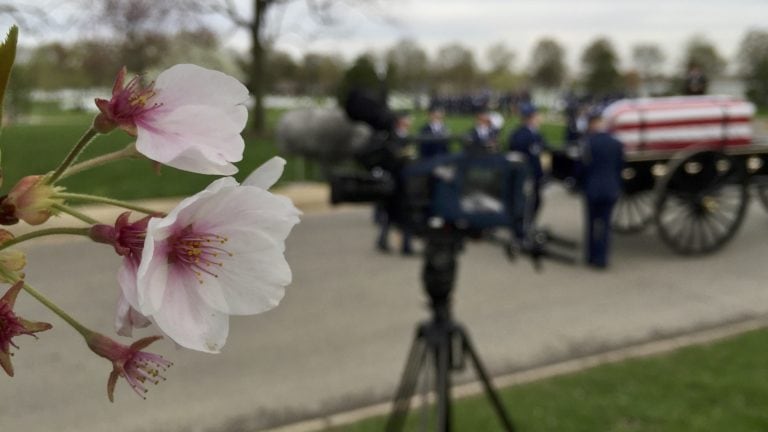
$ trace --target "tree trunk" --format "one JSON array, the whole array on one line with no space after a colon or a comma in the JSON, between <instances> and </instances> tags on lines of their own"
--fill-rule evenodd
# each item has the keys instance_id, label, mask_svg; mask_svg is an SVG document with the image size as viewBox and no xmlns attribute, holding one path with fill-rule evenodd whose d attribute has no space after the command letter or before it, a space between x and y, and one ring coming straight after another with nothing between
<instances>
[{"instance_id":1,"label":"tree trunk","mask_svg":"<svg viewBox=\"0 0 768 432\"><path fill-rule=\"evenodd\" d=\"M263 75L264 77L264 56L265 52L262 37L262 27L270 0L254 0L254 18L250 27L252 43L251 52L251 61L248 82L248 86L253 95L254 100L254 104L251 115L252 121L251 127L253 132L260 134L265 131L265 119L264 96L265 89Z\"/></svg>"}]
</instances>

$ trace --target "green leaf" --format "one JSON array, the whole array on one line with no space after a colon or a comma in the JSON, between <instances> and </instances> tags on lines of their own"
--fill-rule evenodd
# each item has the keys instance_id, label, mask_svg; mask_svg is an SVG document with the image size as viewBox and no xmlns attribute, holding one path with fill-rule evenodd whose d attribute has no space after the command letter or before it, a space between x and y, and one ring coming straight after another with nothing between
<instances>
[{"instance_id":1,"label":"green leaf","mask_svg":"<svg viewBox=\"0 0 768 432\"><path fill-rule=\"evenodd\" d=\"M0 46L0 128L2 125L2 109L5 92L10 77L11 71L15 58L18 35L18 27L14 25L10 29L4 41Z\"/></svg>"}]
</instances>

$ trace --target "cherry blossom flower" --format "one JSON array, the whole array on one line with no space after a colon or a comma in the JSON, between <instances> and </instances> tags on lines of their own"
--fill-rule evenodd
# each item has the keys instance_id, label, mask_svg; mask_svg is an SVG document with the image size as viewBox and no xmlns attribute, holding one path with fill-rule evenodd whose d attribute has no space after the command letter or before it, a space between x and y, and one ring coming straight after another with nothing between
<instances>
[{"instance_id":1,"label":"cherry blossom flower","mask_svg":"<svg viewBox=\"0 0 768 432\"><path fill-rule=\"evenodd\" d=\"M142 255L136 278L138 303L133 306L145 316L150 316L160 329L181 346L207 352L218 352L226 341L230 315L247 315L261 313L277 306L291 280L291 271L284 257L285 241L292 228L299 220L299 212L288 198L271 194L266 190L280 177L285 160L274 158L256 170L241 186L230 177L216 180L203 191L183 201L164 218L154 218L149 221Z\"/></svg>"},{"instance_id":2,"label":"cherry blossom flower","mask_svg":"<svg viewBox=\"0 0 768 432\"><path fill-rule=\"evenodd\" d=\"M125 67L120 71L115 82L111 99L97 99L96 104L101 112L94 122L94 129L103 133L118 127L137 137L136 149L148 158L178 169L205 174L230 175L236 173L238 169L231 163L241 161L245 143L240 135L247 121L247 109L245 105L250 95L244 85L229 75L190 64L178 64L159 74L156 81L143 87L138 76L125 83Z\"/></svg>"},{"instance_id":3,"label":"cherry blossom flower","mask_svg":"<svg viewBox=\"0 0 768 432\"><path fill-rule=\"evenodd\" d=\"M22 289L24 282L20 281L11 286L10 288L0 300L0 365L10 377L14 374L11 358L12 353L10 351L11 346L18 349L18 346L13 342L13 338L20 335L29 335L36 337L33 333L44 331L52 328L52 325L44 322L32 322L17 316L13 310L18 293Z\"/></svg>"},{"instance_id":4,"label":"cherry blossom flower","mask_svg":"<svg viewBox=\"0 0 768 432\"><path fill-rule=\"evenodd\" d=\"M90 349L98 355L112 361L113 369L108 380L107 391L109 400L114 403L114 391L118 377L123 377L134 391L141 397L147 399L144 395L148 391L147 384L158 384L166 379L160 374L168 369L173 363L159 355L141 351L163 336L155 336L143 338L128 346L119 343L101 334L94 332L85 337Z\"/></svg>"},{"instance_id":5,"label":"cherry blossom flower","mask_svg":"<svg viewBox=\"0 0 768 432\"><path fill-rule=\"evenodd\" d=\"M114 226L96 225L91 230L91 239L113 245L118 254L125 258L117 276L122 290L115 324L119 334L129 335L133 327L145 326L151 321L180 346L207 352L218 352L225 343L228 332L229 315L247 315L260 313L277 306L291 280L291 271L284 257L285 241L292 228L299 220L299 212L288 198L275 195L267 191L281 176L285 161L277 156L259 167L240 185L231 177L218 179L201 192L184 200L166 216L129 222L127 213L120 216Z\"/></svg>"}]
</instances>

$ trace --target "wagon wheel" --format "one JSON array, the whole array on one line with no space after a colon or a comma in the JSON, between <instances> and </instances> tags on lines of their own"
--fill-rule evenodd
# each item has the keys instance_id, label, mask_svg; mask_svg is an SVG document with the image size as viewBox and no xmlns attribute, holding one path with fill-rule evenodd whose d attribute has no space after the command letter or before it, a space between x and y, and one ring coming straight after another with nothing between
<instances>
[{"instance_id":1,"label":"wagon wheel","mask_svg":"<svg viewBox=\"0 0 768 432\"><path fill-rule=\"evenodd\" d=\"M757 194L763 206L767 211L768 209L768 184L757 184L756 187Z\"/></svg>"},{"instance_id":2,"label":"wagon wheel","mask_svg":"<svg viewBox=\"0 0 768 432\"><path fill-rule=\"evenodd\" d=\"M645 229L653 219L654 205L654 191L648 190L629 194L622 195L618 201L613 212L612 223L613 230L618 233L627 234L638 233Z\"/></svg>"},{"instance_id":3,"label":"wagon wheel","mask_svg":"<svg viewBox=\"0 0 768 432\"><path fill-rule=\"evenodd\" d=\"M655 221L662 240L678 253L685 255L699 255L709 253L719 249L734 236L741 224L746 212L748 201L746 174L727 156L717 151L702 151L674 161L668 175L660 184L660 191L656 206Z\"/></svg>"}]
</instances>

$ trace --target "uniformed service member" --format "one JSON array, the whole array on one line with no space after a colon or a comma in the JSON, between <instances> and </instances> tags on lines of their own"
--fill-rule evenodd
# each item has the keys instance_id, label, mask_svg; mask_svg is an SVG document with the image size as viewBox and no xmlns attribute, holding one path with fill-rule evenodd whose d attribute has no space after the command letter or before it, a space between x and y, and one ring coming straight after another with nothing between
<instances>
[{"instance_id":1,"label":"uniformed service member","mask_svg":"<svg viewBox=\"0 0 768 432\"><path fill-rule=\"evenodd\" d=\"M529 223L534 223L541 205L541 188L543 184L544 174L540 158L542 152L547 149L547 145L539 130L541 120L538 111L534 105L530 104L525 104L520 107L520 113L522 121L521 125L510 135L509 142L509 151L521 153L527 164L532 182L532 188L530 196L530 202L528 205L528 219Z\"/></svg>"},{"instance_id":2,"label":"uniformed service member","mask_svg":"<svg viewBox=\"0 0 768 432\"><path fill-rule=\"evenodd\" d=\"M582 146L581 156L582 164L581 180L586 202L586 216L587 264L593 267L602 269L607 268L611 229L611 217L614 206L621 193L622 185L621 173L624 165L624 155L622 143L605 131L600 113L594 112L589 115L586 138Z\"/></svg>"},{"instance_id":3,"label":"uniformed service member","mask_svg":"<svg viewBox=\"0 0 768 432\"><path fill-rule=\"evenodd\" d=\"M477 112L474 127L469 131L465 145L465 150L469 153L492 153L498 151L498 143L497 143L499 131L493 125L490 114L486 109L482 109Z\"/></svg>"},{"instance_id":4,"label":"uniformed service member","mask_svg":"<svg viewBox=\"0 0 768 432\"><path fill-rule=\"evenodd\" d=\"M379 235L377 236L376 247L380 252L389 252L389 233L392 225L399 223L402 236L401 255L412 255L413 251L411 239L412 235L407 226L397 218L402 217L401 205L403 201L404 187L401 176L401 167L391 173L395 180L395 190L390 198L385 202L377 204L374 218L380 225ZM411 145L412 138L409 134L412 123L412 118L409 113L402 112L397 114L397 118L392 133L390 144L394 153L404 160L412 156Z\"/></svg>"},{"instance_id":5,"label":"uniformed service member","mask_svg":"<svg viewBox=\"0 0 768 432\"><path fill-rule=\"evenodd\" d=\"M420 159L427 159L439 155L449 153L449 144L448 131L444 123L444 117L445 113L442 107L438 106L432 106L429 111L429 121L420 129L419 156Z\"/></svg>"}]
</instances>

